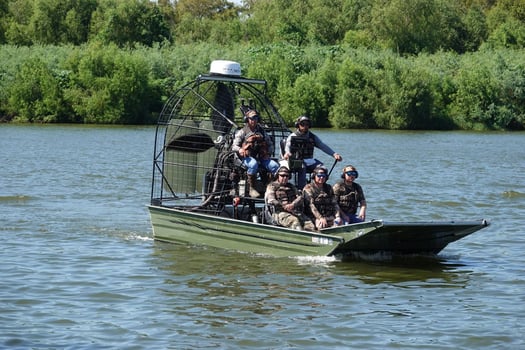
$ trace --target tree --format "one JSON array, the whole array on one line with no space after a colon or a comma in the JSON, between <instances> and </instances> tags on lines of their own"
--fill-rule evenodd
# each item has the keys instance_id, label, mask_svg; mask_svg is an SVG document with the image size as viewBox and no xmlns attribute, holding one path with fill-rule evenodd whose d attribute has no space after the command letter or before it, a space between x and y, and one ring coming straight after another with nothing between
<instances>
[{"instance_id":1,"label":"tree","mask_svg":"<svg viewBox=\"0 0 525 350\"><path fill-rule=\"evenodd\" d=\"M176 22L174 31L175 33L175 40L180 43L187 43L219 40L222 43L227 43L232 38L236 37L235 33L230 29L230 24L235 28L239 29L238 24L238 11L241 9L233 3L225 0L179 0L176 4L175 8ZM237 35L237 38L241 37Z\"/></svg>"},{"instance_id":2,"label":"tree","mask_svg":"<svg viewBox=\"0 0 525 350\"><path fill-rule=\"evenodd\" d=\"M462 51L464 46L457 32L463 30L458 6L451 2L444 0L378 0L372 11L372 19L367 29L379 40L383 42L386 46L400 53L415 54L422 52L435 52L440 49Z\"/></svg>"},{"instance_id":3,"label":"tree","mask_svg":"<svg viewBox=\"0 0 525 350\"><path fill-rule=\"evenodd\" d=\"M466 51L476 51L480 47L483 42L485 42L488 36L488 30L486 17L483 9L479 6L474 5L470 7L465 15L462 20L465 25L466 31L465 47Z\"/></svg>"},{"instance_id":4,"label":"tree","mask_svg":"<svg viewBox=\"0 0 525 350\"><path fill-rule=\"evenodd\" d=\"M116 5L112 2L105 2L100 5L93 16L93 35L106 43L114 43L121 47L131 47L137 44L142 44L147 46L151 46L155 43L160 43L171 40L171 36L168 24L165 20L158 6L147 0L120 0Z\"/></svg>"},{"instance_id":5,"label":"tree","mask_svg":"<svg viewBox=\"0 0 525 350\"><path fill-rule=\"evenodd\" d=\"M490 30L490 35L487 41L490 46L496 47L519 48L525 48L525 0L500 0L488 13L487 18L488 26Z\"/></svg>"},{"instance_id":6,"label":"tree","mask_svg":"<svg viewBox=\"0 0 525 350\"><path fill-rule=\"evenodd\" d=\"M311 8L309 1L299 0L260 0L252 2L249 8L251 15L246 19L247 37L250 42L263 44L264 43L287 43L295 45L304 45L307 41L307 34L308 28L305 19Z\"/></svg>"},{"instance_id":7,"label":"tree","mask_svg":"<svg viewBox=\"0 0 525 350\"><path fill-rule=\"evenodd\" d=\"M29 25L33 11L33 3L25 0L16 0L8 3L9 10L5 17L4 27L5 25L5 39L7 43L18 45L31 45L33 42L29 32Z\"/></svg>"}]
</instances>

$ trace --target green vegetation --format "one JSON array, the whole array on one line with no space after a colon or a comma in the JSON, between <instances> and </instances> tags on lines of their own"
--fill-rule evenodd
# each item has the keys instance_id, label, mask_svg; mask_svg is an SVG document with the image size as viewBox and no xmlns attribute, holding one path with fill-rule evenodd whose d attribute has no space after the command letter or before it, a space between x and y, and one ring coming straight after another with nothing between
<instances>
[{"instance_id":1,"label":"green vegetation","mask_svg":"<svg viewBox=\"0 0 525 350\"><path fill-rule=\"evenodd\" d=\"M525 0L245 0L240 6L225 0L188 0L151 2L147 0L0 0L0 120L17 122L66 123L150 124L154 122L168 96L177 88L208 70L210 62L215 59L228 59L240 62L245 76L268 80L270 97L290 124L299 114L308 114L318 127L408 129L524 130L525 123Z\"/></svg>"}]
</instances>

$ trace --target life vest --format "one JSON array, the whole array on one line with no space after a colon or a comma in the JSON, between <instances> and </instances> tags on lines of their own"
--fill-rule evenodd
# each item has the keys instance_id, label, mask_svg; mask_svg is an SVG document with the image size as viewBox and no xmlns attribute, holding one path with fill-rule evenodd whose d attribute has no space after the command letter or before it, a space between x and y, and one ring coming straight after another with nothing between
<instances>
[{"instance_id":1,"label":"life vest","mask_svg":"<svg viewBox=\"0 0 525 350\"><path fill-rule=\"evenodd\" d=\"M351 214L355 214L357 210L360 200L360 196L354 183L350 186L343 183L340 186L344 186L344 193L336 193L338 202L341 209L346 213Z\"/></svg>"},{"instance_id":2,"label":"life vest","mask_svg":"<svg viewBox=\"0 0 525 350\"><path fill-rule=\"evenodd\" d=\"M291 146L290 148L293 159L308 159L313 158L315 145L315 139L313 133L309 132L306 134L293 134L296 136L292 136L290 140L291 142Z\"/></svg>"},{"instance_id":3,"label":"life vest","mask_svg":"<svg viewBox=\"0 0 525 350\"><path fill-rule=\"evenodd\" d=\"M322 189L316 188L311 195L313 198L313 203L319 212L323 217L327 217L334 216L336 212L333 202L333 197L329 194L331 194L331 186L327 184L324 184Z\"/></svg>"},{"instance_id":4,"label":"life vest","mask_svg":"<svg viewBox=\"0 0 525 350\"><path fill-rule=\"evenodd\" d=\"M296 190L294 189L293 185L289 183L283 184L278 183L277 181L272 184L275 194L275 199L284 206L293 202L296 200L297 196ZM303 208L296 207L295 210L300 210Z\"/></svg>"}]
</instances>

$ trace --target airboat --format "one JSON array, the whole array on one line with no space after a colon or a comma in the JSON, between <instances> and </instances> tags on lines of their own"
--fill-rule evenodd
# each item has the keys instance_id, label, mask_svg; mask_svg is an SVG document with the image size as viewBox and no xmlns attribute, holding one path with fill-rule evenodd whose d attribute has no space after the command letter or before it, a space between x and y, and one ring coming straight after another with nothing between
<instances>
[{"instance_id":1,"label":"airboat","mask_svg":"<svg viewBox=\"0 0 525 350\"><path fill-rule=\"evenodd\" d=\"M238 156L231 148L235 132L244 125L242 111L246 107L258 110L260 123L271 137L275 152L272 156L279 160L281 143L292 132L268 97L266 81L242 77L240 63L221 60L211 62L209 73L200 75L194 80L179 88L166 102L159 116L155 137L151 199L148 206L155 240L179 244L201 245L244 252L284 257L291 256L338 256L385 253L398 255L437 254L450 243L465 237L489 225L486 220L434 222L394 222L375 220L313 231L299 230L278 226L268 219L267 210L263 199L250 197L247 190L246 175ZM264 189L266 175L261 173L258 180Z\"/></svg>"}]
</instances>

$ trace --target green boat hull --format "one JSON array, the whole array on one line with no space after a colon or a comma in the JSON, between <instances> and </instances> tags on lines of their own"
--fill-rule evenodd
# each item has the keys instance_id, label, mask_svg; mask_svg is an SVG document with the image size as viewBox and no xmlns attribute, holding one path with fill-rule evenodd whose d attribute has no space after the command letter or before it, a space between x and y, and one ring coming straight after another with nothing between
<instances>
[{"instance_id":1,"label":"green boat hull","mask_svg":"<svg viewBox=\"0 0 525 350\"><path fill-rule=\"evenodd\" d=\"M277 226L205 214L179 209L150 205L149 210L155 239L159 241L182 244L203 245L218 248L280 257L301 256L319 256L346 255L356 253L372 254L379 252L388 252L398 254L436 254L452 242L468 235L488 225L487 221L473 221L458 223L453 222L439 223L385 223L381 221L372 221L327 229L320 232L299 231Z\"/></svg>"},{"instance_id":2,"label":"green boat hull","mask_svg":"<svg viewBox=\"0 0 525 350\"><path fill-rule=\"evenodd\" d=\"M374 254L380 252L386 252L398 255L425 254L438 254L449 244L467 236L489 225L486 220L477 220L479 221L447 222L385 222L372 233L354 239L346 242L333 252L335 254L346 254L350 252L357 252L367 254ZM344 227L339 228L335 228L333 234L337 234L337 229L344 229Z\"/></svg>"}]
</instances>

